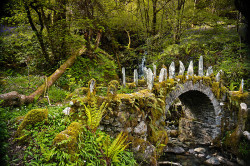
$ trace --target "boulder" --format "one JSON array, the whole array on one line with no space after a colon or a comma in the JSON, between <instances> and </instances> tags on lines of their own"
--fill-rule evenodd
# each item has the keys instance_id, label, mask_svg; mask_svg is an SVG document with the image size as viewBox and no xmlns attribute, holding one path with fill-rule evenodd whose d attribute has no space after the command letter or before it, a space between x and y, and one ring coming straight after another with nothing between
<instances>
[{"instance_id":1,"label":"boulder","mask_svg":"<svg viewBox=\"0 0 250 166\"><path fill-rule=\"evenodd\" d=\"M219 159L215 157L212 157L208 159L205 161L205 164L212 165L220 165L220 163Z\"/></svg>"},{"instance_id":2,"label":"boulder","mask_svg":"<svg viewBox=\"0 0 250 166\"><path fill-rule=\"evenodd\" d=\"M171 153L179 154L183 154L185 151L182 147L176 146L171 147L173 146L167 146L164 150L164 152Z\"/></svg>"},{"instance_id":3,"label":"boulder","mask_svg":"<svg viewBox=\"0 0 250 166\"><path fill-rule=\"evenodd\" d=\"M34 125L38 123L38 122L47 121L48 115L48 110L46 109L34 109L30 111L25 115L25 116L22 122L19 126L16 133L16 137L20 137L22 134L22 130L26 128L29 125L33 126Z\"/></svg>"},{"instance_id":4,"label":"boulder","mask_svg":"<svg viewBox=\"0 0 250 166\"><path fill-rule=\"evenodd\" d=\"M200 148L196 148L195 147L194 152L201 153L205 153L206 152L205 148L199 147Z\"/></svg>"}]
</instances>

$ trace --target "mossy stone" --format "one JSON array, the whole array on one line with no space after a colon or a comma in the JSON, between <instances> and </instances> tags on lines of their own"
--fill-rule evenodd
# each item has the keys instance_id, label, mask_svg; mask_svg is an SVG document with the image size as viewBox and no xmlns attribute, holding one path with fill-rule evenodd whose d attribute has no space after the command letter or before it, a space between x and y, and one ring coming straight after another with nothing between
<instances>
[{"instance_id":1,"label":"mossy stone","mask_svg":"<svg viewBox=\"0 0 250 166\"><path fill-rule=\"evenodd\" d=\"M219 82L213 82L212 85L212 91L218 100L219 99L221 98L220 91L220 86Z\"/></svg>"},{"instance_id":2,"label":"mossy stone","mask_svg":"<svg viewBox=\"0 0 250 166\"><path fill-rule=\"evenodd\" d=\"M146 82L143 78L142 80L138 80L138 85L141 86L145 86L146 84Z\"/></svg>"},{"instance_id":3,"label":"mossy stone","mask_svg":"<svg viewBox=\"0 0 250 166\"><path fill-rule=\"evenodd\" d=\"M136 88L136 84L134 82L132 83L127 83L126 86L130 89L135 89Z\"/></svg>"},{"instance_id":4,"label":"mossy stone","mask_svg":"<svg viewBox=\"0 0 250 166\"><path fill-rule=\"evenodd\" d=\"M22 130L24 129L29 125L33 126L39 122L47 121L48 115L48 110L46 109L34 109L30 111L25 115L25 116L22 122L19 126L16 133L16 137L20 137L22 134Z\"/></svg>"},{"instance_id":5,"label":"mossy stone","mask_svg":"<svg viewBox=\"0 0 250 166\"><path fill-rule=\"evenodd\" d=\"M66 130L63 131L56 135L56 136L53 141L53 144L58 146L56 147L60 149L62 150L64 149L68 153L72 155L76 152L77 148L77 139L79 135L81 130L82 124L78 122L73 122L68 126ZM62 142L62 141L66 141L66 142L62 144L58 144ZM73 157L72 160L74 160Z\"/></svg>"},{"instance_id":6,"label":"mossy stone","mask_svg":"<svg viewBox=\"0 0 250 166\"><path fill-rule=\"evenodd\" d=\"M195 84L199 81L203 79L202 78L201 76L193 76L193 84Z\"/></svg>"},{"instance_id":7,"label":"mossy stone","mask_svg":"<svg viewBox=\"0 0 250 166\"><path fill-rule=\"evenodd\" d=\"M209 87L211 87L212 83L211 78L209 77L204 76L203 79L203 84Z\"/></svg>"}]
</instances>

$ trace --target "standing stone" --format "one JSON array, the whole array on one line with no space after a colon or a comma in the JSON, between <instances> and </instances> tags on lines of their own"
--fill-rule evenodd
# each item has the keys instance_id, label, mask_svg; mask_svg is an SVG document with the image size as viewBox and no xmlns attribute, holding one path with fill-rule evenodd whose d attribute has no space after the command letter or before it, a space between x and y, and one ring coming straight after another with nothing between
<instances>
[{"instance_id":1,"label":"standing stone","mask_svg":"<svg viewBox=\"0 0 250 166\"><path fill-rule=\"evenodd\" d=\"M94 92L95 84L95 80L93 79L91 79L89 86L90 93L93 93Z\"/></svg>"},{"instance_id":2,"label":"standing stone","mask_svg":"<svg viewBox=\"0 0 250 166\"><path fill-rule=\"evenodd\" d=\"M138 84L138 74L137 69L134 69L134 81L137 86Z\"/></svg>"},{"instance_id":3,"label":"standing stone","mask_svg":"<svg viewBox=\"0 0 250 166\"><path fill-rule=\"evenodd\" d=\"M166 68L162 68L160 72L159 78L159 82L161 82L167 80L167 69Z\"/></svg>"},{"instance_id":4,"label":"standing stone","mask_svg":"<svg viewBox=\"0 0 250 166\"><path fill-rule=\"evenodd\" d=\"M147 81L147 78L148 70L145 66L143 69L143 72L144 80Z\"/></svg>"},{"instance_id":5,"label":"standing stone","mask_svg":"<svg viewBox=\"0 0 250 166\"><path fill-rule=\"evenodd\" d=\"M210 76L213 72L212 66L211 66L209 67L208 67L207 71L206 76Z\"/></svg>"},{"instance_id":6,"label":"standing stone","mask_svg":"<svg viewBox=\"0 0 250 166\"><path fill-rule=\"evenodd\" d=\"M179 70L179 74L177 75L184 75L185 69L185 68L182 62L180 61L179 60L180 65Z\"/></svg>"},{"instance_id":7,"label":"standing stone","mask_svg":"<svg viewBox=\"0 0 250 166\"><path fill-rule=\"evenodd\" d=\"M175 78L175 66L174 62L172 62L169 68L169 79L171 79Z\"/></svg>"},{"instance_id":8,"label":"standing stone","mask_svg":"<svg viewBox=\"0 0 250 166\"><path fill-rule=\"evenodd\" d=\"M125 88L126 84L125 71L125 70L124 66L122 69L123 79L123 85Z\"/></svg>"},{"instance_id":9,"label":"standing stone","mask_svg":"<svg viewBox=\"0 0 250 166\"><path fill-rule=\"evenodd\" d=\"M159 82L165 81L164 80L164 69L163 67L160 71L159 78Z\"/></svg>"},{"instance_id":10,"label":"standing stone","mask_svg":"<svg viewBox=\"0 0 250 166\"><path fill-rule=\"evenodd\" d=\"M153 72L155 79L156 77L156 66L157 65L153 64Z\"/></svg>"},{"instance_id":11,"label":"standing stone","mask_svg":"<svg viewBox=\"0 0 250 166\"><path fill-rule=\"evenodd\" d=\"M167 80L168 73L167 75L167 70L168 69L164 68L164 80Z\"/></svg>"},{"instance_id":12,"label":"standing stone","mask_svg":"<svg viewBox=\"0 0 250 166\"><path fill-rule=\"evenodd\" d=\"M151 90L152 90L153 87L154 77L152 70L149 68L147 71L147 75L148 73L147 77L147 81L148 89Z\"/></svg>"},{"instance_id":13,"label":"standing stone","mask_svg":"<svg viewBox=\"0 0 250 166\"><path fill-rule=\"evenodd\" d=\"M244 84L244 80L242 79L240 86L239 92L240 91L242 94L243 92Z\"/></svg>"},{"instance_id":14,"label":"standing stone","mask_svg":"<svg viewBox=\"0 0 250 166\"><path fill-rule=\"evenodd\" d=\"M222 72L222 70L220 70L217 74L215 78L216 82L219 82L220 80L220 76Z\"/></svg>"},{"instance_id":15,"label":"standing stone","mask_svg":"<svg viewBox=\"0 0 250 166\"><path fill-rule=\"evenodd\" d=\"M199 67L198 72L198 76L201 76L202 78L203 74L203 56L200 56L199 61Z\"/></svg>"},{"instance_id":16,"label":"standing stone","mask_svg":"<svg viewBox=\"0 0 250 166\"><path fill-rule=\"evenodd\" d=\"M188 76L193 76L194 75L193 68L193 61L191 60L188 68L187 75Z\"/></svg>"}]
</instances>

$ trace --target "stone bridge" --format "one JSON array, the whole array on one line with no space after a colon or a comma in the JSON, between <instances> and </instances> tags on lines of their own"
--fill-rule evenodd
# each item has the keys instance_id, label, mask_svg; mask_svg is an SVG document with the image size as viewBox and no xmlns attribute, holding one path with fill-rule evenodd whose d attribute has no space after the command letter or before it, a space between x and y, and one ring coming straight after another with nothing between
<instances>
[{"instance_id":1,"label":"stone bridge","mask_svg":"<svg viewBox=\"0 0 250 166\"><path fill-rule=\"evenodd\" d=\"M165 100L166 106L166 113L174 101L178 98L185 107L184 117L180 119L179 124L179 130L180 134L179 137L180 139L189 141L193 140L197 143L201 144L210 143L220 134L222 113L222 108L220 104L220 100L216 98L211 88L203 84L201 80L194 84L192 81L188 81L183 84L177 84L174 90L170 92L167 96Z\"/></svg>"},{"instance_id":2,"label":"stone bridge","mask_svg":"<svg viewBox=\"0 0 250 166\"><path fill-rule=\"evenodd\" d=\"M184 114L179 121L179 125L178 138L182 141L192 142L200 144L211 144L216 138L220 136L225 124L231 125L231 129L239 128L239 130L244 130L244 126L242 127L237 126L237 120L242 121L240 117L236 114L239 109L239 104L235 104L237 110L233 116L227 114L227 107L232 105L233 101L242 102L244 97L243 88L243 80L240 92L231 93L224 87L220 79L221 71L214 77L212 67L209 67L205 77L203 74L202 56L199 62L199 67L198 76L194 75L193 68L193 62L190 62L188 69L187 74L184 74L184 66L180 61L180 68L178 76L175 76L175 68L173 63L169 66L169 75L166 68L161 68L159 76L156 76L156 69L155 65L153 71L149 68L144 68L144 79L138 79L138 75L137 70L134 70L134 81L131 83L126 83L125 68L123 68L123 77L122 84L128 88L134 89L136 92L129 94L118 94L119 86L119 82L115 80L109 83L106 96L97 96L96 93L98 90L93 79L89 82L89 87L81 89L86 92L84 97L73 99L71 97L71 112L79 112L84 109L83 104L89 104L95 102L100 106L103 102L108 103L107 111L102 120L99 128L107 132L111 135L117 135L120 131L125 131L129 133L128 139L132 142L131 146L138 160L142 160L149 159L156 152L162 152L163 147L158 145L168 143L168 136L166 128L166 120L167 112L178 98L184 107ZM93 95L95 98L94 102L92 99Z\"/></svg>"}]
</instances>

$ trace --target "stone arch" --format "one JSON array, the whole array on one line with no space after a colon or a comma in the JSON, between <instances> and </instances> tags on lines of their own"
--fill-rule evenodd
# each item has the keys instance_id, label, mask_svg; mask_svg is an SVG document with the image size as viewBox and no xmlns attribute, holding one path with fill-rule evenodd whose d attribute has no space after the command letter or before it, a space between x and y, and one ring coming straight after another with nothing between
<instances>
[{"instance_id":1,"label":"stone arch","mask_svg":"<svg viewBox=\"0 0 250 166\"><path fill-rule=\"evenodd\" d=\"M195 136L192 138L192 133L195 133L199 135L198 131L199 132L204 134L204 136L200 136L198 140L198 137L196 143L208 143L212 142L215 138L219 136L220 132L221 118L220 114L222 109L221 108L219 101L217 100L210 87L205 86L202 82L202 80L201 80L196 83L194 85L192 81L187 81L186 83L182 84L177 84L175 90L171 91L166 97L165 104L166 102L166 113L175 100L178 98L183 102L184 100L184 104L189 102L190 97L192 99L193 97L193 101L197 101L197 105L193 106L193 110L195 110L194 106L202 105L203 102L203 108L200 109L200 111L198 107L194 113L197 114L197 112L201 111L199 117L200 121L194 122L196 121L191 121L187 123L193 123L191 124L184 124L186 125L190 127L191 128L185 128L185 130L190 130L188 131L184 131L184 128L182 132L186 132L186 134L191 133L191 135L186 137L191 137L189 138L194 140ZM201 125L205 129L201 131L200 132ZM206 103L208 108L205 111ZM181 121L179 125L180 127L181 125ZM208 110L210 112L205 112ZM193 128L189 126L194 126Z\"/></svg>"}]
</instances>

